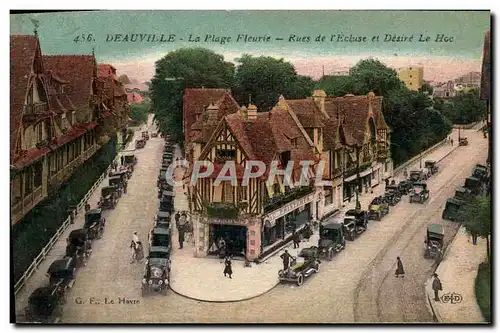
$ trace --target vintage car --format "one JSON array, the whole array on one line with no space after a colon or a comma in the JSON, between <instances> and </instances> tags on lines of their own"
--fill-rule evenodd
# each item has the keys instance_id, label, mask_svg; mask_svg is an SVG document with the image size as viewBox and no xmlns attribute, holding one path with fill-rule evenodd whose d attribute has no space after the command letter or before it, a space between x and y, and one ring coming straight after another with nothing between
<instances>
[{"instance_id":1,"label":"vintage car","mask_svg":"<svg viewBox=\"0 0 500 333\"><path fill-rule=\"evenodd\" d=\"M159 292L166 296L169 287L170 273L170 260L166 258L160 257L152 257L150 256L147 261L145 267L145 271L144 276L142 280L142 295L143 297L148 295L152 292Z\"/></svg>"},{"instance_id":2,"label":"vintage car","mask_svg":"<svg viewBox=\"0 0 500 333\"><path fill-rule=\"evenodd\" d=\"M100 199L98 203L98 207L103 210L108 209L114 209L117 203L118 199L119 188L116 186L106 186L101 189L101 195Z\"/></svg>"},{"instance_id":3,"label":"vintage car","mask_svg":"<svg viewBox=\"0 0 500 333\"><path fill-rule=\"evenodd\" d=\"M476 164L472 171L472 176L479 179L484 182L488 180L488 168L485 166L480 164Z\"/></svg>"},{"instance_id":4,"label":"vintage car","mask_svg":"<svg viewBox=\"0 0 500 333\"><path fill-rule=\"evenodd\" d=\"M64 295L60 294L58 285L52 285L38 288L28 297L28 305L25 309L25 319L26 323L44 323L51 324L60 322L63 314Z\"/></svg>"},{"instance_id":5,"label":"vintage car","mask_svg":"<svg viewBox=\"0 0 500 333\"><path fill-rule=\"evenodd\" d=\"M167 182L166 178L168 169L167 167L162 167L160 170L157 181L157 187L161 187L162 184Z\"/></svg>"},{"instance_id":6,"label":"vintage car","mask_svg":"<svg viewBox=\"0 0 500 333\"><path fill-rule=\"evenodd\" d=\"M349 230L346 234L349 240L353 240L358 235L366 231L368 223L368 213L363 210L349 209L345 214L343 223L346 224L353 225L352 232L350 227Z\"/></svg>"},{"instance_id":7,"label":"vintage car","mask_svg":"<svg viewBox=\"0 0 500 333\"><path fill-rule=\"evenodd\" d=\"M428 160L426 161L425 162L425 168L429 170L429 175L432 175L437 173L439 169L437 165L437 162L433 160Z\"/></svg>"},{"instance_id":8,"label":"vintage car","mask_svg":"<svg viewBox=\"0 0 500 333\"><path fill-rule=\"evenodd\" d=\"M381 221L382 217L388 214L390 210L389 205L385 197L381 196L380 196L373 199L369 206L368 215L369 219L375 219Z\"/></svg>"},{"instance_id":9,"label":"vintage car","mask_svg":"<svg viewBox=\"0 0 500 333\"><path fill-rule=\"evenodd\" d=\"M94 239L98 239L102 237L104 231L106 219L102 215L102 210L98 208L96 209L91 209L85 213L85 220L84 229L87 229L89 239L93 240Z\"/></svg>"},{"instance_id":10,"label":"vintage car","mask_svg":"<svg viewBox=\"0 0 500 333\"><path fill-rule=\"evenodd\" d=\"M450 198L446 200L445 208L442 214L442 219L457 222L461 222L462 219L461 214L461 207L465 204L464 201L460 200L456 198Z\"/></svg>"},{"instance_id":11,"label":"vintage car","mask_svg":"<svg viewBox=\"0 0 500 333\"><path fill-rule=\"evenodd\" d=\"M77 263L75 259L71 257L68 257L63 259L59 259L52 262L47 272L49 279L49 285L54 286L58 286L62 288L59 292L61 292L61 295L64 295L68 289L72 288L74 284L76 276Z\"/></svg>"},{"instance_id":12,"label":"vintage car","mask_svg":"<svg viewBox=\"0 0 500 333\"><path fill-rule=\"evenodd\" d=\"M167 142L164 147L163 153L164 151L164 153L167 152L173 153L174 148L172 144Z\"/></svg>"},{"instance_id":13,"label":"vintage car","mask_svg":"<svg viewBox=\"0 0 500 333\"><path fill-rule=\"evenodd\" d=\"M148 131L142 131L141 136L144 140L149 140L149 135Z\"/></svg>"},{"instance_id":14,"label":"vintage car","mask_svg":"<svg viewBox=\"0 0 500 333\"><path fill-rule=\"evenodd\" d=\"M155 227L167 228L168 229L170 228L171 216L172 215L168 212L158 211L156 217L155 223Z\"/></svg>"},{"instance_id":15,"label":"vintage car","mask_svg":"<svg viewBox=\"0 0 500 333\"><path fill-rule=\"evenodd\" d=\"M411 182L407 180L400 181L398 185L399 191L402 195L406 195L410 194L413 190L413 182Z\"/></svg>"},{"instance_id":16,"label":"vintage car","mask_svg":"<svg viewBox=\"0 0 500 333\"><path fill-rule=\"evenodd\" d=\"M164 191L162 192L162 196L160 199L160 208L159 208L161 211L168 212L172 213L174 209L173 205L175 193L171 191Z\"/></svg>"},{"instance_id":17,"label":"vintage car","mask_svg":"<svg viewBox=\"0 0 500 333\"><path fill-rule=\"evenodd\" d=\"M168 229L160 227L154 227L150 232L148 236L148 239L150 248L157 247L161 247L166 248L169 250L169 254L170 256L171 244L172 244L171 240L171 236L170 229Z\"/></svg>"},{"instance_id":18,"label":"vintage car","mask_svg":"<svg viewBox=\"0 0 500 333\"><path fill-rule=\"evenodd\" d=\"M163 192L170 192L174 193L173 186L167 183L168 182L163 182L159 184L161 185L160 186L158 190L158 196L157 194L158 199L161 199L163 195Z\"/></svg>"},{"instance_id":19,"label":"vintage car","mask_svg":"<svg viewBox=\"0 0 500 333\"><path fill-rule=\"evenodd\" d=\"M137 159L135 155L135 154L128 153L128 154L123 155L124 157L124 165L127 166L132 166L132 170L133 168L133 166L137 164Z\"/></svg>"},{"instance_id":20,"label":"vintage car","mask_svg":"<svg viewBox=\"0 0 500 333\"><path fill-rule=\"evenodd\" d=\"M135 147L136 149L140 149L144 148L146 144L146 140L142 138L140 138L135 140Z\"/></svg>"},{"instance_id":21,"label":"vintage car","mask_svg":"<svg viewBox=\"0 0 500 333\"><path fill-rule=\"evenodd\" d=\"M123 183L127 182L131 175L131 172L127 169L125 168L120 170L111 172L109 175L109 177L114 177L118 176L121 178L121 182Z\"/></svg>"},{"instance_id":22,"label":"vintage car","mask_svg":"<svg viewBox=\"0 0 500 333\"><path fill-rule=\"evenodd\" d=\"M410 195L410 199L409 202L411 203L415 202L420 203L424 203L429 197L429 191L427 188L427 184L424 182L417 182L413 184L414 188L414 192Z\"/></svg>"},{"instance_id":23,"label":"vintage car","mask_svg":"<svg viewBox=\"0 0 500 333\"><path fill-rule=\"evenodd\" d=\"M386 192L385 190L384 196L390 206L394 206L401 201L401 196L398 190L397 186L388 186L390 187L386 187Z\"/></svg>"},{"instance_id":24,"label":"vintage car","mask_svg":"<svg viewBox=\"0 0 500 333\"><path fill-rule=\"evenodd\" d=\"M474 195L472 194L471 190L461 186L460 186L456 188L455 194L455 198L462 201L467 202L471 201Z\"/></svg>"},{"instance_id":25,"label":"vintage car","mask_svg":"<svg viewBox=\"0 0 500 333\"><path fill-rule=\"evenodd\" d=\"M66 257L70 258L74 258L77 263L77 267L86 266L86 265L90 256L92 252L91 242L88 236L88 233L86 229L77 229L72 231L67 238Z\"/></svg>"},{"instance_id":26,"label":"vintage car","mask_svg":"<svg viewBox=\"0 0 500 333\"><path fill-rule=\"evenodd\" d=\"M344 229L342 224L336 223L329 223L324 225L320 225L318 245L319 256L326 256L328 260L332 260L333 256L337 253L344 249L346 244L344 233Z\"/></svg>"},{"instance_id":27,"label":"vintage car","mask_svg":"<svg viewBox=\"0 0 500 333\"><path fill-rule=\"evenodd\" d=\"M467 137L461 137L459 140L459 146L466 146L468 145L468 141Z\"/></svg>"},{"instance_id":28,"label":"vintage car","mask_svg":"<svg viewBox=\"0 0 500 333\"><path fill-rule=\"evenodd\" d=\"M112 187L116 187L117 189L116 194L118 199L119 198L120 198L124 192L125 181L123 177L119 176L113 176L108 178L109 186Z\"/></svg>"},{"instance_id":29,"label":"vintage car","mask_svg":"<svg viewBox=\"0 0 500 333\"><path fill-rule=\"evenodd\" d=\"M424 169L419 169L421 170L414 170L410 171L409 180L413 182L417 182L427 180L428 170Z\"/></svg>"},{"instance_id":30,"label":"vintage car","mask_svg":"<svg viewBox=\"0 0 500 333\"><path fill-rule=\"evenodd\" d=\"M158 137L158 133L156 132L152 132L151 135L152 138L154 138Z\"/></svg>"},{"instance_id":31,"label":"vintage car","mask_svg":"<svg viewBox=\"0 0 500 333\"><path fill-rule=\"evenodd\" d=\"M444 231L443 226L439 224L430 224L427 228L427 233L426 238L424 242L425 248L424 258L434 258L438 260L442 258Z\"/></svg>"},{"instance_id":32,"label":"vintage car","mask_svg":"<svg viewBox=\"0 0 500 333\"><path fill-rule=\"evenodd\" d=\"M470 190L473 195L479 195L483 194L484 190L484 186L480 179L479 179L475 177L467 177L465 181L464 187Z\"/></svg>"},{"instance_id":33,"label":"vintage car","mask_svg":"<svg viewBox=\"0 0 500 333\"><path fill-rule=\"evenodd\" d=\"M310 248L305 248L300 251L298 258L292 257L292 262L290 263L290 267L286 270L279 270L278 275L280 282L295 282L299 286L303 285L304 279L315 273L319 272L320 260L318 259L319 255L318 247L308 247Z\"/></svg>"}]
</instances>

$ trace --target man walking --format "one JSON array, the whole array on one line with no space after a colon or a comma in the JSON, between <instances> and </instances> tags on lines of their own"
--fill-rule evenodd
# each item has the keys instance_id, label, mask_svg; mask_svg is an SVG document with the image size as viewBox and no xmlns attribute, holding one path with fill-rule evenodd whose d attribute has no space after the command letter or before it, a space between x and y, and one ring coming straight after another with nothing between
<instances>
[{"instance_id":1,"label":"man walking","mask_svg":"<svg viewBox=\"0 0 500 333\"><path fill-rule=\"evenodd\" d=\"M291 256L288 252L288 250L284 250L286 251L279 257L283 259L283 268L285 272L289 267Z\"/></svg>"},{"instance_id":2,"label":"man walking","mask_svg":"<svg viewBox=\"0 0 500 333\"><path fill-rule=\"evenodd\" d=\"M121 164L123 167L124 163L124 158L123 154L120 158Z\"/></svg>"},{"instance_id":3,"label":"man walking","mask_svg":"<svg viewBox=\"0 0 500 333\"><path fill-rule=\"evenodd\" d=\"M297 230L293 230L292 238L293 242L294 249L301 247L299 246L300 240L300 235L295 231Z\"/></svg>"},{"instance_id":4,"label":"man walking","mask_svg":"<svg viewBox=\"0 0 500 333\"><path fill-rule=\"evenodd\" d=\"M175 216L174 217L177 228L179 226L179 222L180 216L179 212L176 212Z\"/></svg>"},{"instance_id":5,"label":"man walking","mask_svg":"<svg viewBox=\"0 0 500 333\"><path fill-rule=\"evenodd\" d=\"M399 275L401 275L403 279L405 274L405 273L402 262L400 258L401 257L397 257L397 269L395 273L395 275L398 279Z\"/></svg>"},{"instance_id":6,"label":"man walking","mask_svg":"<svg viewBox=\"0 0 500 333\"><path fill-rule=\"evenodd\" d=\"M472 233L471 231L473 245L477 245L477 243L478 233L473 231Z\"/></svg>"},{"instance_id":7,"label":"man walking","mask_svg":"<svg viewBox=\"0 0 500 333\"><path fill-rule=\"evenodd\" d=\"M433 275L434 279L432 284L432 288L434 291L434 299L437 303L438 302L440 301L439 296L439 291L442 291L442 285L437 273L434 273Z\"/></svg>"}]
</instances>

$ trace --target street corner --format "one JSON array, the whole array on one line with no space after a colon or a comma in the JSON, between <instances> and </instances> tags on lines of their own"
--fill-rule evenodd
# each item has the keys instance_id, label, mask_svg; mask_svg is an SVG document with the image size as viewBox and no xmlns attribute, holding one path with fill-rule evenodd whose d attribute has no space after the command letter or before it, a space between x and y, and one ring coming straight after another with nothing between
<instances>
[{"instance_id":1,"label":"street corner","mask_svg":"<svg viewBox=\"0 0 500 333\"><path fill-rule=\"evenodd\" d=\"M199 258L191 258L178 262L174 262L172 266L171 283L170 287L176 293L182 296L199 301L210 302L235 302L247 300L264 295L278 285L277 268L273 265L259 264L261 265L252 264L251 267L244 267L244 261L233 260L232 271L233 269L232 279L223 275L224 265L219 259Z\"/></svg>"}]
</instances>

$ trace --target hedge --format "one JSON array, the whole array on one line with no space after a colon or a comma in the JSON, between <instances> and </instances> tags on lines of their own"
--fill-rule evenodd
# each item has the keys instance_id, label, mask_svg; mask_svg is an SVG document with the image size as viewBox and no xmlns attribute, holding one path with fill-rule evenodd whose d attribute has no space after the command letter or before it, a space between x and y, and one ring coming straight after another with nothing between
<instances>
[{"instance_id":1,"label":"hedge","mask_svg":"<svg viewBox=\"0 0 500 333\"><path fill-rule=\"evenodd\" d=\"M116 155L116 146L117 138L113 137L103 146L88 160L76 169L69 180L61 186L57 192L49 195L49 197L40 203L27 214L22 220L12 227L11 231L13 266L14 281L18 280L47 243L53 236L69 215L69 209L71 205L77 205L83 198L100 176L110 164Z\"/></svg>"}]
</instances>

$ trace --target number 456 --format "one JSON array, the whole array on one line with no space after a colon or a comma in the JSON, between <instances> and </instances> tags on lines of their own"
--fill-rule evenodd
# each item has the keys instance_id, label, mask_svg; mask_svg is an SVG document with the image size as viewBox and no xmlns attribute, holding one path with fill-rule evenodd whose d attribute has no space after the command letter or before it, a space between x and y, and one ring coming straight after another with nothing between
<instances>
[{"instance_id":1,"label":"number 456","mask_svg":"<svg viewBox=\"0 0 500 333\"><path fill-rule=\"evenodd\" d=\"M87 34L89 35L83 34L81 36L77 36L74 38L74 42L76 43L81 42L91 42L95 41L92 34Z\"/></svg>"}]
</instances>

